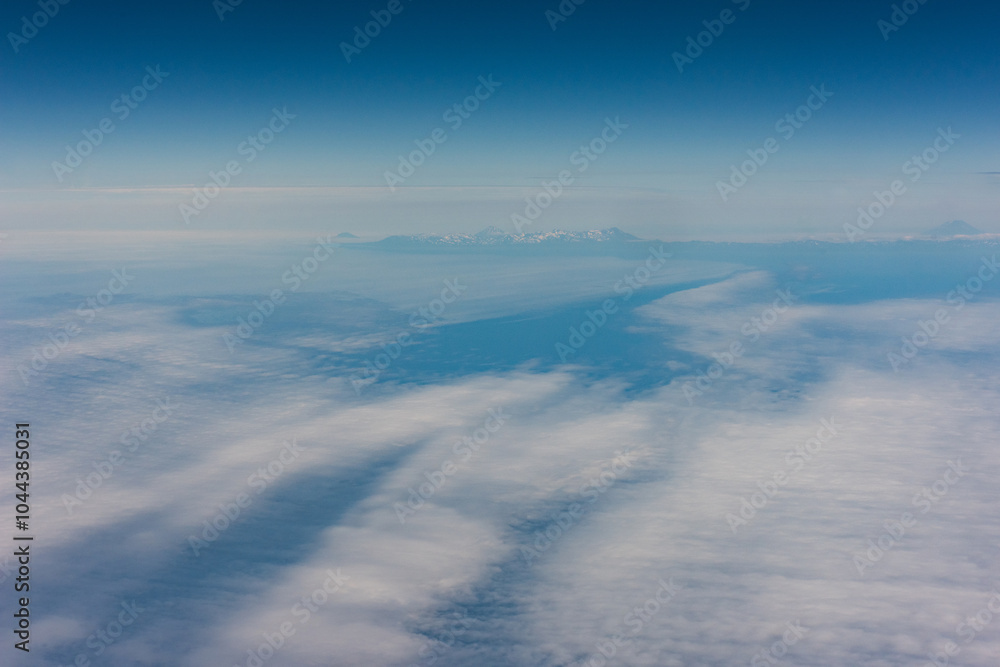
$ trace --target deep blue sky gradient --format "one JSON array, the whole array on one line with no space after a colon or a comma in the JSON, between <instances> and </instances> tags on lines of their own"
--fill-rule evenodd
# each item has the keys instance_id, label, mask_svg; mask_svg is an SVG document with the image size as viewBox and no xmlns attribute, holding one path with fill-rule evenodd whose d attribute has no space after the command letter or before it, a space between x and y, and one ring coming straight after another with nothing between
<instances>
[{"instance_id":1,"label":"deep blue sky gradient","mask_svg":"<svg viewBox=\"0 0 1000 667\"><path fill-rule=\"evenodd\" d=\"M211 1L156 3L69 3L16 54L6 37L0 48L0 188L139 187L199 184L236 155L236 145L267 122L274 106L298 115L290 129L240 177L242 186L385 186L384 173L436 127L446 127L441 112L473 92L478 76L491 74L503 85L405 185L442 186L524 186L564 169L573 150L599 132L604 118L618 116L631 126L625 137L576 184L684 191L692 178L709 194L731 165L774 133L773 122L805 101L810 86L824 84L836 95L767 168L790 188L797 178L846 182L858 175L891 179L904 159L928 146L937 127L953 126L963 137L962 146L936 169L938 175L961 174L980 197L996 188L981 172L1000 171L996 114L1000 68L996 38L1000 8L985 3L928 1L886 42L876 23L892 13L891 2L751 2L745 12L734 2L666 3L587 1L553 32L543 13L558 6L555 0L495 3L404 0L404 10L349 64L338 46L387 2L344 3L244 1L220 21ZM109 113L110 102L140 82L146 66L159 64L171 76L70 176L58 183L50 164ZM671 57L727 7L737 18L682 75ZM12 0L0 9L2 32L19 31L21 17L39 10L35 2Z\"/></svg>"}]
</instances>

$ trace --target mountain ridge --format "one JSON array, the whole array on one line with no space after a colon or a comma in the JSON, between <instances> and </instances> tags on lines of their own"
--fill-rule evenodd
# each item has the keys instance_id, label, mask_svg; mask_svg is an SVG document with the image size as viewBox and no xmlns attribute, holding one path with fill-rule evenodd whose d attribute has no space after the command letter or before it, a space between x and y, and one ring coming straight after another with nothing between
<instances>
[{"instance_id":1,"label":"mountain ridge","mask_svg":"<svg viewBox=\"0 0 1000 667\"><path fill-rule=\"evenodd\" d=\"M510 234L495 226L491 225L475 234L459 233L440 235L434 234L400 235L390 236L374 244L385 246L433 246L442 247L534 245L545 244L576 244L623 243L641 240L616 227L598 230L574 231L554 230L550 232L536 232L521 234Z\"/></svg>"}]
</instances>

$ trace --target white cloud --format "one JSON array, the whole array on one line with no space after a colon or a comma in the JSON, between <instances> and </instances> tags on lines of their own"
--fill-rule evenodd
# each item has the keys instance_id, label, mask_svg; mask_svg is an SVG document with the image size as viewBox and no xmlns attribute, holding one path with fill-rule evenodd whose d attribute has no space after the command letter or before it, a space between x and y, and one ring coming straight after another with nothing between
<instances>
[{"instance_id":1,"label":"white cloud","mask_svg":"<svg viewBox=\"0 0 1000 667\"><path fill-rule=\"evenodd\" d=\"M316 330L277 329L230 355L219 338L226 325L184 317L190 300L142 299L113 305L27 389L10 373L3 380L7 416L29 414L34 430L38 475L33 492L40 571L51 593L38 593L39 664L68 664L79 651L94 659L86 637L113 621L121 602L136 599L146 609L105 654L109 664L132 664L168 654L170 665L239 664L286 620L296 628L266 665L341 664L496 664L572 665L598 653L616 632L632 634L638 608L654 596L663 577L681 587L670 603L650 614L614 659L625 665L745 664L779 640L791 621L808 629L784 659L791 665L923 664L949 640L960 642L959 664L987 664L1000 648L1000 621L963 643L956 628L985 605L996 578L996 427L995 330L1000 304L985 300L971 304L902 371L893 373L885 354L941 304L933 300L900 300L854 305L796 304L752 345L739 328L769 306L780 283L761 272L665 297L640 309L630 330L656 336L691 362L662 369L664 383L636 394L621 377L568 368L471 374L424 384L397 384L358 398L343 377L313 365L302 345L344 355L379 335L331 330L354 311L326 313ZM60 499L167 395L181 406L69 517ZM747 353L691 405L680 388L733 340L747 341ZM8 358L20 359L37 334L65 318L66 310L33 315L23 306L2 323L20 341ZM253 502L195 557L187 539L242 492ZM905 511L916 523L860 574L854 560ZM339 568L348 581L301 624L291 609ZM274 460L292 437L303 450L258 494L247 477ZM968 470L923 513L913 499L959 460ZM455 468L402 524L394 507L451 462ZM499 407L509 418L465 461L454 443L475 433ZM809 456L788 457L831 418L838 431ZM734 533L727 518L754 497L758 508ZM548 530L554 538L528 562L523 552ZM567 282L592 269L566 264L554 270ZM632 465L608 477L614 458L627 448ZM772 498L765 491L777 472L788 478ZM372 284L370 295L389 291L385 283ZM575 502L583 509L560 527ZM600 280L586 289L601 297ZM222 298L197 307L223 307Z\"/></svg>"}]
</instances>

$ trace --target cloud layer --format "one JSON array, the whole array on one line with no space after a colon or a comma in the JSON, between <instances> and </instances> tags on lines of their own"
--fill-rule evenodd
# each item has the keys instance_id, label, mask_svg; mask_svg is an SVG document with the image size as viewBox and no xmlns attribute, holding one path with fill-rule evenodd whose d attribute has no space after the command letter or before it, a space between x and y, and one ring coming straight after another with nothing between
<instances>
[{"instance_id":1,"label":"cloud layer","mask_svg":"<svg viewBox=\"0 0 1000 667\"><path fill-rule=\"evenodd\" d=\"M693 664L924 665L954 641L956 664L991 665L1000 650L1000 623L969 623L995 595L1000 528L994 522L998 465L994 334L1000 305L985 296L968 304L906 366L894 371L886 356L943 304L928 298L835 305L818 303L809 284L785 285L763 270L739 273L694 263L677 267L673 280L715 278L712 284L666 295L622 314L622 326L601 331L620 350L637 336L653 337L665 352L650 369L662 377L637 391L626 376L588 367L598 355L568 365L525 363L501 370L460 373L428 382L387 380L359 396L345 370L434 292L449 272L427 261L408 294L388 299L391 257L341 281L342 296L303 291L231 355L221 338L258 291L241 297L240 275L224 276L201 293L133 289L112 302L25 386L17 370L87 295L64 281L71 296L15 299L1 321L7 345L4 417L33 422L38 584L31 663L4 647L6 664L70 664L80 655L94 664L247 665L688 665ZM480 305L455 311L455 322L603 299L625 264L607 265L604 283L585 262L511 263L507 268L531 282L497 285L500 264L480 273ZM795 299L779 314L776 291L790 289ZM735 341L744 352L723 364Z\"/></svg>"}]
</instances>

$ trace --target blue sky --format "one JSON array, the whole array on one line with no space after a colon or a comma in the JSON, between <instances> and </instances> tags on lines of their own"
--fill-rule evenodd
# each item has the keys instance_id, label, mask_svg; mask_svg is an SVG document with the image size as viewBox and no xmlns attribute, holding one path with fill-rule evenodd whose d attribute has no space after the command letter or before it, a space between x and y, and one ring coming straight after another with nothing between
<instances>
[{"instance_id":1,"label":"blue sky","mask_svg":"<svg viewBox=\"0 0 1000 667\"><path fill-rule=\"evenodd\" d=\"M51 189L199 187L232 158L241 142L265 126L276 107L296 116L286 131L241 172L232 187L386 188L385 174L438 127L449 136L400 189L403 210L413 210L411 187L445 187L417 222L403 219L393 205L358 204L341 190L326 203L350 213L360 231L475 229L504 219L510 202L472 217L482 197L459 188L532 188L567 167L571 154L596 136L608 116L628 124L628 131L573 186L613 189L554 213L549 226L597 226L608 217L647 234L664 225L683 225L706 233L776 231L821 234L894 177L905 160L927 148L939 127L952 127L963 138L910 196L905 209L928 218L908 221L914 232L949 218L965 218L987 230L996 185L997 162L995 33L998 8L977 3L925 3L886 39L877 22L891 19L891 4L826 2L738 2L690 3L586 2L553 28L545 11L558 11L558 2L469 3L402 1L399 13L348 63L340 47L389 3L282 5L248 0L222 14L207 0L149 7L125 3L68 3L26 42L10 42L38 5L20 1L5 4L0 19L7 38L2 53L0 201L22 220L24 196L37 207L35 225L74 226L66 217L85 217L81 225L178 227L176 217L156 214L156 197L64 209L52 208ZM775 132L775 122L805 103L814 84L834 94L732 201L720 202L717 183ZM248 215L262 229L321 223L295 195L271 193L284 216ZM52 165L106 117L115 127L79 166L59 180ZM480 75L502 84L457 128L450 128L442 113L474 92ZM123 120L110 108L113 101L142 83L148 65L170 74ZM724 29L680 73L673 58L707 23Z\"/></svg>"}]
</instances>

